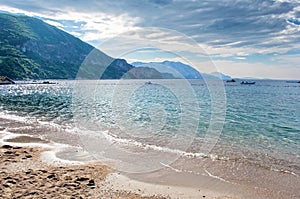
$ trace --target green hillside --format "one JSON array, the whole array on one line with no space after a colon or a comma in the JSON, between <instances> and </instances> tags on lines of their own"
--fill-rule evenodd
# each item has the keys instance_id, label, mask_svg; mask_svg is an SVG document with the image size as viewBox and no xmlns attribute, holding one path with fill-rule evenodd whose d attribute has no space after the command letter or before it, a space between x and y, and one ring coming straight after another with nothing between
<instances>
[{"instance_id":1,"label":"green hillside","mask_svg":"<svg viewBox=\"0 0 300 199\"><path fill-rule=\"evenodd\" d=\"M81 65L88 54L92 51L99 57L97 62L88 67L92 70L83 71L84 77L89 78L99 78L96 74L102 74L98 72L105 69L103 74L101 78L109 79L116 79L120 78L129 70L134 68L124 60L120 59L114 59L95 49L90 45L71 35L38 19L30 17L24 16L5 14L0 14L0 76L7 76L13 79L23 79L27 78L34 79L71 79L75 78ZM105 67L109 65L107 69Z\"/></svg>"}]
</instances>

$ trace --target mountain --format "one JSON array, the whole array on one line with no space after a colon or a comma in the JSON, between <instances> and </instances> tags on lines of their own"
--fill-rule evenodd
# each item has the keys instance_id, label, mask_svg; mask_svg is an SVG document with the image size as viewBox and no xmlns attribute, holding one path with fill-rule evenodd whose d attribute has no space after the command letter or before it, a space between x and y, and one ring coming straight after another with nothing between
<instances>
[{"instance_id":1,"label":"mountain","mask_svg":"<svg viewBox=\"0 0 300 199\"><path fill-rule=\"evenodd\" d=\"M179 78L192 79L204 79L202 78L209 79L214 79L218 78L224 80L228 80L233 78L229 76L218 72L214 72L209 74L203 73L201 73L189 65L181 63L182 62L162 61L164 62L147 62L149 63L141 62L136 62L130 63L136 67L146 67L153 68L160 72L165 79Z\"/></svg>"},{"instance_id":2,"label":"mountain","mask_svg":"<svg viewBox=\"0 0 300 199\"><path fill-rule=\"evenodd\" d=\"M219 72L215 72L208 74L211 75L215 77L219 78L223 80L230 80L233 78L230 76L226 75Z\"/></svg>"},{"instance_id":3,"label":"mountain","mask_svg":"<svg viewBox=\"0 0 300 199\"><path fill-rule=\"evenodd\" d=\"M181 62L164 61L162 62L151 62L147 63L141 62L133 62L132 65L134 65L136 67L148 67L153 68L162 73L163 75L164 73L164 78L176 78L195 79L202 79L201 73L192 67L186 64L181 63Z\"/></svg>"},{"instance_id":4,"label":"mountain","mask_svg":"<svg viewBox=\"0 0 300 199\"><path fill-rule=\"evenodd\" d=\"M179 73L186 79L202 79L201 73L192 67L186 64L184 64L180 62L164 61L162 64L171 68L175 70Z\"/></svg>"},{"instance_id":5,"label":"mountain","mask_svg":"<svg viewBox=\"0 0 300 199\"><path fill-rule=\"evenodd\" d=\"M101 79L118 79L134 67L122 59L115 59L94 48L94 47L67 33L38 19L26 16L4 14L0 13L0 76L7 76L13 79L23 79L27 78L34 79L74 79L80 70L80 78L92 78L99 79L102 73ZM96 58L97 62L85 61L85 58L91 53ZM83 63L87 66L80 68Z\"/></svg>"},{"instance_id":6,"label":"mountain","mask_svg":"<svg viewBox=\"0 0 300 199\"><path fill-rule=\"evenodd\" d=\"M125 74L123 78L126 79L164 79L164 78L163 74L156 70L156 69L148 67L137 67L130 70L130 71Z\"/></svg>"}]
</instances>

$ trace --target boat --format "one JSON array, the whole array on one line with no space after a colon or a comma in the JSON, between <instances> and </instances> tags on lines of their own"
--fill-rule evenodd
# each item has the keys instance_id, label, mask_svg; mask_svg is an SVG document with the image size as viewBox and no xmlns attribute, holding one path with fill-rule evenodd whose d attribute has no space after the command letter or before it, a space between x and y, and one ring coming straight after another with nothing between
<instances>
[{"instance_id":1,"label":"boat","mask_svg":"<svg viewBox=\"0 0 300 199\"><path fill-rule=\"evenodd\" d=\"M233 79L229 80L225 81L227 82L237 82Z\"/></svg>"},{"instance_id":2,"label":"boat","mask_svg":"<svg viewBox=\"0 0 300 199\"><path fill-rule=\"evenodd\" d=\"M255 84L255 82L242 81L241 84L249 84L247 85Z\"/></svg>"},{"instance_id":3,"label":"boat","mask_svg":"<svg viewBox=\"0 0 300 199\"><path fill-rule=\"evenodd\" d=\"M146 85L151 85L153 83L150 81L145 82Z\"/></svg>"},{"instance_id":4,"label":"boat","mask_svg":"<svg viewBox=\"0 0 300 199\"><path fill-rule=\"evenodd\" d=\"M5 76L1 76L0 79L0 85L6 85L15 84L15 82L11 79Z\"/></svg>"},{"instance_id":5,"label":"boat","mask_svg":"<svg viewBox=\"0 0 300 199\"><path fill-rule=\"evenodd\" d=\"M290 80L286 81L286 83L300 83L300 81L294 80Z\"/></svg>"},{"instance_id":6,"label":"boat","mask_svg":"<svg viewBox=\"0 0 300 199\"><path fill-rule=\"evenodd\" d=\"M39 84L57 84L55 82L43 81L43 82Z\"/></svg>"}]
</instances>

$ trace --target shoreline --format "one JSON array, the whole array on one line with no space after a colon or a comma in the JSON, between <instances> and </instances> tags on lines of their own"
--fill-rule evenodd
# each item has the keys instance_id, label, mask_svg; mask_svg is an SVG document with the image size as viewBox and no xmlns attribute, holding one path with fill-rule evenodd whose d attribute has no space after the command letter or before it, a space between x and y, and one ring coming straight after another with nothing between
<instances>
[{"instance_id":1,"label":"shoreline","mask_svg":"<svg viewBox=\"0 0 300 199\"><path fill-rule=\"evenodd\" d=\"M151 199L172 198L197 198L201 197L214 198L240 198L227 194L227 195L205 188L188 187L171 184L162 184L153 180L147 181L144 177L149 178L149 174L127 174L116 171L104 164L96 162L80 164L75 162L56 162L56 165L42 157L52 149L44 146L33 146L36 144L48 142L39 138L29 136L19 135L17 137L5 140L0 146L0 150L1 164L0 162L1 174L0 176L3 180L0 185L0 193L5 198L17 198L20 196L25 196L29 198L38 198L44 196L49 197L76 196L76 198L96 198L95 194L102 197L113 198L147 198ZM27 145L33 144L32 148Z\"/></svg>"},{"instance_id":2,"label":"shoreline","mask_svg":"<svg viewBox=\"0 0 300 199\"><path fill-rule=\"evenodd\" d=\"M97 194L109 194L109 196L102 195L108 198L204 198L225 198L229 199L242 198L297 198L298 193L294 192L288 192L283 189L283 194L280 190L270 189L266 189L250 186L245 183L236 183L231 180L227 181L220 177L222 172L226 172L226 168L215 167L222 170L217 173L213 172L209 169L202 168L202 172L197 175L188 171L180 171L176 169L181 167L173 167L167 164L163 169L154 172L138 174L133 174L121 172L114 170L104 162L97 162L86 159L78 158L83 161L66 160L68 156L76 155L82 151L77 151L76 147L66 144L62 144L48 140L42 136L37 137L32 134L26 134L27 130L23 133L11 132L4 121L0 128L0 146L7 145L13 146L22 149L26 149L22 152L18 152L16 159L12 159L12 164L10 168L15 168L15 170L9 170L1 164L2 175L20 176L14 182L23 181L22 174L29 171L34 173L31 180L29 176L27 181L40 186L40 181L47 179L44 174L40 169L62 176L66 175L71 176L85 175L97 172L98 168L106 168L108 172L101 173L101 181L94 181L97 186ZM57 182L47 183L53 190L57 190L51 194L65 194L64 189L64 184L72 183L72 185L70 189L77 193L78 189L86 188L86 183L77 185L76 180L72 178L71 182L61 179ZM22 188L13 187L14 192L19 189L20 194L35 188L27 184ZM3 151L1 147L1 163L7 162L3 156ZM8 126L23 126L21 121L15 123ZM31 158L22 159L28 152ZM1 183L1 192L4 191L5 186ZM93 196L86 196L82 198L98 198ZM70 191L65 193L72 195ZM209 158L205 160L212 162ZM12 151L7 153L15 154ZM177 166L183 164L179 162ZM96 188L92 189L95 193ZM263 173L269 175L271 173Z\"/></svg>"},{"instance_id":3,"label":"shoreline","mask_svg":"<svg viewBox=\"0 0 300 199\"><path fill-rule=\"evenodd\" d=\"M40 158L42 153L48 150L43 148L31 147L21 147L12 145L2 145L0 148L0 153L1 161L0 166L1 170L0 175L1 180L0 185L0 195L4 198L39 198L43 197L50 198L60 198L64 197L79 198L96 198L100 197L105 198L122 198L135 199L140 198L159 199L168 198L156 195L146 196L142 196L134 192L123 190L113 190L110 185L103 181L109 173L114 173L112 169L105 165L97 163L90 163L79 165L62 165L60 166L50 165L44 162Z\"/></svg>"}]
</instances>

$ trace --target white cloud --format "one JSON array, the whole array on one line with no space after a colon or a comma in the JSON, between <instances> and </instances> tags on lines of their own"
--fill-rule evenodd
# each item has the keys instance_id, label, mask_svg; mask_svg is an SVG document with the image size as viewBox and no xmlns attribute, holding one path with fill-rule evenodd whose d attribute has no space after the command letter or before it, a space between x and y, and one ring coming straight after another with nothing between
<instances>
[{"instance_id":1,"label":"white cloud","mask_svg":"<svg viewBox=\"0 0 300 199\"><path fill-rule=\"evenodd\" d=\"M248 77L267 78L278 79L299 79L300 69L298 66L290 67L283 65L274 65L259 63L239 63L231 61L214 61L214 65L215 64L217 69L221 72L229 75L233 77L239 77L237 78Z\"/></svg>"},{"instance_id":2,"label":"white cloud","mask_svg":"<svg viewBox=\"0 0 300 199\"><path fill-rule=\"evenodd\" d=\"M295 55L281 55L273 56L271 59L272 62L277 63L283 65L285 65L285 68L292 67L296 67L300 68L300 56L297 54L293 54ZM299 79L300 77L300 73L298 73Z\"/></svg>"},{"instance_id":3,"label":"white cloud","mask_svg":"<svg viewBox=\"0 0 300 199\"><path fill-rule=\"evenodd\" d=\"M85 16L85 23L81 28L82 31L87 33L82 36L83 41L88 41L101 40L113 37L124 32L131 31L135 29L135 24L140 20L137 18L133 18L129 16L126 14L115 16L102 13L98 14L89 16Z\"/></svg>"},{"instance_id":4,"label":"white cloud","mask_svg":"<svg viewBox=\"0 0 300 199\"><path fill-rule=\"evenodd\" d=\"M64 25L58 22L50 20L42 20L45 22L51 25L55 26L59 28L63 28L64 26Z\"/></svg>"},{"instance_id":5,"label":"white cloud","mask_svg":"<svg viewBox=\"0 0 300 199\"><path fill-rule=\"evenodd\" d=\"M101 40L113 37L121 33L135 29L135 24L141 20L137 17L131 17L127 14L116 15L104 13L100 13L90 12L92 13L81 12L74 10L57 10L54 12L34 12L3 5L0 5L0 10L4 10L13 13L22 13L29 16L37 16L43 18L45 18L45 22L58 27L70 33L80 36L83 41L90 41ZM74 29L73 31L69 31L67 26L63 24L65 20L66 21L72 21L76 23L81 22L83 25L79 27L77 26L74 27L73 24L70 28ZM56 22L60 20L62 22Z\"/></svg>"}]
</instances>

